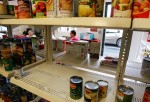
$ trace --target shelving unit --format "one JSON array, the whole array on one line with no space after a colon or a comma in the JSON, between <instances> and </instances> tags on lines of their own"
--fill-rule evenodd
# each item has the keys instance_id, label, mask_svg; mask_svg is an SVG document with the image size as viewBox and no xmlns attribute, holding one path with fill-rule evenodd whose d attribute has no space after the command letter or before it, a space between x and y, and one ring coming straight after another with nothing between
<instances>
[{"instance_id":1,"label":"shelving unit","mask_svg":"<svg viewBox=\"0 0 150 102\"><path fill-rule=\"evenodd\" d=\"M27 70L25 70L25 76L19 80L12 77L10 81L14 84L23 88L39 96L52 102L83 102L84 98L78 100L74 100L69 97L69 78L75 75L82 76L84 80L84 84L88 80L92 80L96 81L102 79L100 80L105 80L109 82L108 94L106 99L102 99L101 102L110 102L110 100L113 102L115 101L115 96L117 88L119 81L125 77L130 79L137 80L135 81L127 80L123 80L123 84L130 86L134 89L134 93L133 102L142 102L142 100L145 88L147 85L144 83L139 83L136 81L150 82L149 78L142 77L139 72L140 71L130 67L130 65L126 64L128 57L129 50L132 36L132 32L130 28L134 30L150 30L150 24L149 26L150 20L148 19L134 19L131 25L131 18L87 18L83 17L77 18L73 17L71 18L48 18L26 19L0 19L0 25L43 25L45 32L44 31L45 37L45 51L46 59L37 64L33 64L28 66L26 66ZM83 61L77 60L73 57L66 55L62 55L65 53L52 52L52 42L50 26L66 26L87 27L106 28L119 29L123 29L124 31L120 53L119 59L119 63L117 68L112 68L100 66L100 60L102 59L96 60L92 59ZM65 63L64 65L60 65L56 64L58 62ZM117 75L116 77L108 76L107 74ZM56 60L53 64L52 59ZM125 70L126 67L126 72Z\"/></svg>"}]
</instances>

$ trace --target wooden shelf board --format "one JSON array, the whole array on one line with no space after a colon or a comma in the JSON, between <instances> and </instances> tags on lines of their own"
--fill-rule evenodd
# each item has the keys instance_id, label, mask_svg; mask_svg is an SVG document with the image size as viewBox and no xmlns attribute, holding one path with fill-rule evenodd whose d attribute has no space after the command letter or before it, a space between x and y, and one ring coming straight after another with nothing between
<instances>
[{"instance_id":1,"label":"wooden shelf board","mask_svg":"<svg viewBox=\"0 0 150 102\"><path fill-rule=\"evenodd\" d=\"M110 28L123 29L130 28L131 24L131 18L110 18L94 17L73 17L71 18L39 18L23 19L6 19L0 20L0 24L9 25L24 25L22 24L29 25L44 25L61 26L69 26L86 27L95 27L106 28Z\"/></svg>"},{"instance_id":2,"label":"wooden shelf board","mask_svg":"<svg viewBox=\"0 0 150 102\"><path fill-rule=\"evenodd\" d=\"M106 99L102 99L102 101L100 102L110 102L110 100L115 100L116 87L116 83L114 78L109 77L105 77L102 75L89 72L77 69L72 68L67 66L58 65L54 64L43 63L43 64L37 66L25 72L26 76L23 78L19 80L15 79L16 78L11 78L10 82L21 87L43 98L52 102L83 102L83 97L79 100L74 100L69 97L69 86L70 80L69 82L70 77L75 75L82 76L84 80L84 82L90 80L96 81L102 79L100 80L105 80L109 82L110 83L109 86L108 94Z\"/></svg>"},{"instance_id":3,"label":"wooden shelf board","mask_svg":"<svg viewBox=\"0 0 150 102\"><path fill-rule=\"evenodd\" d=\"M137 19L133 19L132 29L135 30L140 30L145 31L149 30L150 32L150 18L135 18Z\"/></svg>"}]
</instances>

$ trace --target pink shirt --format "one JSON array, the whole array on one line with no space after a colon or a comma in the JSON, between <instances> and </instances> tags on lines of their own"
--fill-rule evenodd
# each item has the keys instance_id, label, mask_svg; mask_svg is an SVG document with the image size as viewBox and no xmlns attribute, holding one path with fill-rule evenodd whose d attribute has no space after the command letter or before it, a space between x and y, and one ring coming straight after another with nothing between
<instances>
[{"instance_id":1,"label":"pink shirt","mask_svg":"<svg viewBox=\"0 0 150 102\"><path fill-rule=\"evenodd\" d=\"M76 36L72 38L71 37L70 41L78 41L78 38Z\"/></svg>"}]
</instances>

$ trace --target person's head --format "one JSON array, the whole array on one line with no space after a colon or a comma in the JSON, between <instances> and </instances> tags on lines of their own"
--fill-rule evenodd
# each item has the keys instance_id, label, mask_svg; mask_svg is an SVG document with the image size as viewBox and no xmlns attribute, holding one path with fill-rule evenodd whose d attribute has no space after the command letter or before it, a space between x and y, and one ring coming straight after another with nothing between
<instances>
[{"instance_id":1,"label":"person's head","mask_svg":"<svg viewBox=\"0 0 150 102\"><path fill-rule=\"evenodd\" d=\"M71 38L76 36L76 32L77 31L73 30L70 32L70 36Z\"/></svg>"}]
</instances>

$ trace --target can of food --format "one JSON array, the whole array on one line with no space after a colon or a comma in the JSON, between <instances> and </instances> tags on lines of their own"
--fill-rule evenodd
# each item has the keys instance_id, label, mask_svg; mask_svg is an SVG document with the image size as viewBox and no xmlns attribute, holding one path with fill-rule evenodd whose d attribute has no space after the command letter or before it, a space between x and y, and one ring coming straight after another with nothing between
<instances>
[{"instance_id":1,"label":"can of food","mask_svg":"<svg viewBox=\"0 0 150 102\"><path fill-rule=\"evenodd\" d=\"M112 15L110 16L115 17L122 17L131 18L132 8L132 6L133 0L112 0L112 14L111 12Z\"/></svg>"},{"instance_id":2,"label":"can of food","mask_svg":"<svg viewBox=\"0 0 150 102\"><path fill-rule=\"evenodd\" d=\"M116 98L116 102L132 102L132 98L133 98L134 91L131 87L124 85L120 85L117 90Z\"/></svg>"},{"instance_id":3,"label":"can of food","mask_svg":"<svg viewBox=\"0 0 150 102\"><path fill-rule=\"evenodd\" d=\"M56 17L56 11L57 11L56 7L57 1L55 0L46 0L46 6L47 14L47 18L54 17Z\"/></svg>"},{"instance_id":4,"label":"can of food","mask_svg":"<svg viewBox=\"0 0 150 102\"><path fill-rule=\"evenodd\" d=\"M84 95L84 102L98 102L98 98L99 86L97 82L89 81L88 80L85 84Z\"/></svg>"},{"instance_id":5,"label":"can of food","mask_svg":"<svg viewBox=\"0 0 150 102\"><path fill-rule=\"evenodd\" d=\"M103 13L104 3L105 0L96 0L96 17L103 17Z\"/></svg>"},{"instance_id":6,"label":"can of food","mask_svg":"<svg viewBox=\"0 0 150 102\"><path fill-rule=\"evenodd\" d=\"M99 85L99 93L98 98L103 98L107 97L108 83L107 81L102 80L98 80L97 82Z\"/></svg>"},{"instance_id":7,"label":"can of food","mask_svg":"<svg viewBox=\"0 0 150 102\"><path fill-rule=\"evenodd\" d=\"M83 81L82 77L78 76L72 76L70 79L70 97L73 99L80 99L82 96L82 91Z\"/></svg>"},{"instance_id":8,"label":"can of food","mask_svg":"<svg viewBox=\"0 0 150 102\"><path fill-rule=\"evenodd\" d=\"M21 66L16 66L14 69L14 77L17 79L21 79L23 76L23 70Z\"/></svg>"},{"instance_id":9,"label":"can of food","mask_svg":"<svg viewBox=\"0 0 150 102\"><path fill-rule=\"evenodd\" d=\"M22 18L32 18L31 11L31 4L30 0L19 0L18 3L18 11L19 19Z\"/></svg>"},{"instance_id":10,"label":"can of food","mask_svg":"<svg viewBox=\"0 0 150 102\"><path fill-rule=\"evenodd\" d=\"M96 13L96 1L94 0L79 0L78 14L79 17L95 17Z\"/></svg>"},{"instance_id":11,"label":"can of food","mask_svg":"<svg viewBox=\"0 0 150 102\"><path fill-rule=\"evenodd\" d=\"M7 6L8 10L8 14L10 15L14 15L14 6L13 5L9 5Z\"/></svg>"},{"instance_id":12,"label":"can of food","mask_svg":"<svg viewBox=\"0 0 150 102\"><path fill-rule=\"evenodd\" d=\"M33 17L36 18L45 18L46 16L46 0L31 0L32 4L32 9Z\"/></svg>"},{"instance_id":13,"label":"can of food","mask_svg":"<svg viewBox=\"0 0 150 102\"><path fill-rule=\"evenodd\" d=\"M6 7L7 0L0 0L0 14L7 14L7 5Z\"/></svg>"},{"instance_id":14,"label":"can of food","mask_svg":"<svg viewBox=\"0 0 150 102\"><path fill-rule=\"evenodd\" d=\"M143 101L141 102L150 102L150 86L148 87L146 87L145 92L143 97Z\"/></svg>"},{"instance_id":15,"label":"can of food","mask_svg":"<svg viewBox=\"0 0 150 102\"><path fill-rule=\"evenodd\" d=\"M73 8L73 0L57 0L57 17L72 17L72 16L73 12L72 14Z\"/></svg>"}]
</instances>

